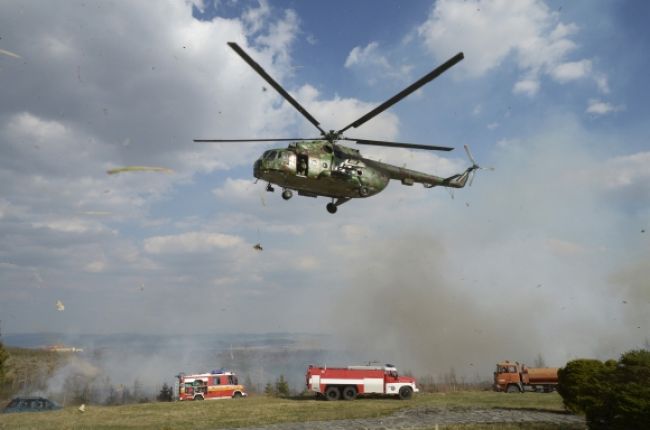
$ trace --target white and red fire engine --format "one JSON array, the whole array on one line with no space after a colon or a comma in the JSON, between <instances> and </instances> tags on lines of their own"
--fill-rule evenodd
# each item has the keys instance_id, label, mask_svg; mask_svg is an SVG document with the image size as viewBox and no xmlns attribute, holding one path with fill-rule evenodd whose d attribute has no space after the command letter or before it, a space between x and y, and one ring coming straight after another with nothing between
<instances>
[{"instance_id":1,"label":"white and red fire engine","mask_svg":"<svg viewBox=\"0 0 650 430\"><path fill-rule=\"evenodd\" d=\"M329 400L336 400L341 399L350 400L355 399L357 395L370 394L381 394L398 396L402 399L409 399L414 392L418 392L414 378L410 377L399 376L397 370L393 365L388 364L384 366L365 366L327 367L309 366L306 376L307 390L312 391Z\"/></svg>"},{"instance_id":2,"label":"white and red fire engine","mask_svg":"<svg viewBox=\"0 0 650 430\"><path fill-rule=\"evenodd\" d=\"M238 398L247 396L244 386L239 384L237 376L234 372L222 370L214 370L209 373L193 374L188 375L182 374L177 375L178 381L178 400L200 400L215 399Z\"/></svg>"}]
</instances>

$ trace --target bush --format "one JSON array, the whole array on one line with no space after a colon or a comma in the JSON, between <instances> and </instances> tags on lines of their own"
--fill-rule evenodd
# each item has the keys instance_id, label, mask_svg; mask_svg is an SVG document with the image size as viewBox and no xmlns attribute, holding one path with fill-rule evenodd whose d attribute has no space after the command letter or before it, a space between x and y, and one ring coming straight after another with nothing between
<instances>
[{"instance_id":1,"label":"bush","mask_svg":"<svg viewBox=\"0 0 650 430\"><path fill-rule=\"evenodd\" d=\"M569 362L565 367L558 370L558 392L562 396L565 407L570 411L576 413L583 413L602 402L607 390L608 382L603 379L607 369L611 369L611 362L609 366L599 360L587 359L580 359Z\"/></svg>"},{"instance_id":2,"label":"bush","mask_svg":"<svg viewBox=\"0 0 650 430\"><path fill-rule=\"evenodd\" d=\"M650 351L644 350L630 351L622 356L613 375L613 383L614 391L611 397L613 419L611 429L650 429Z\"/></svg>"},{"instance_id":3,"label":"bush","mask_svg":"<svg viewBox=\"0 0 650 430\"><path fill-rule=\"evenodd\" d=\"M618 362L611 360L604 363L597 360L573 360L558 372L559 383L558 390L563 399L565 407L571 411L585 413L589 428L593 430L607 429L620 430L650 429L650 351L639 350L623 354Z\"/></svg>"},{"instance_id":4,"label":"bush","mask_svg":"<svg viewBox=\"0 0 650 430\"><path fill-rule=\"evenodd\" d=\"M9 357L9 355L5 349L3 344L0 340L0 384L4 382L4 377L6 372L6 368L5 364L7 360Z\"/></svg>"}]
</instances>

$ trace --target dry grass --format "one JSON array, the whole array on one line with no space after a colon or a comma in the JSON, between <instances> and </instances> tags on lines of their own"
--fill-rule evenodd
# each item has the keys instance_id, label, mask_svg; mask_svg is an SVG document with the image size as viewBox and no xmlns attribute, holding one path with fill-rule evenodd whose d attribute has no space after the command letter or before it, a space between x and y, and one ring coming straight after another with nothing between
<instances>
[{"instance_id":1,"label":"dry grass","mask_svg":"<svg viewBox=\"0 0 650 430\"><path fill-rule=\"evenodd\" d=\"M390 399L361 399L349 402L342 401L331 402L308 399L279 399L260 396L239 400L139 404L122 406L100 406L86 405L86 413L81 413L75 406L52 412L0 415L0 429L178 429L196 429L259 426L275 423L378 417L388 415L400 409L422 406L438 408L524 408L549 411L563 410L560 397L556 394L538 394L532 393L512 395L489 392L458 392L446 394L419 394L409 401ZM488 425L466 426L446 426L440 428L451 429L494 429L498 428L519 429L524 427L514 425L507 428L505 424L497 427ZM558 429L563 427L553 426L532 427L542 429Z\"/></svg>"}]
</instances>

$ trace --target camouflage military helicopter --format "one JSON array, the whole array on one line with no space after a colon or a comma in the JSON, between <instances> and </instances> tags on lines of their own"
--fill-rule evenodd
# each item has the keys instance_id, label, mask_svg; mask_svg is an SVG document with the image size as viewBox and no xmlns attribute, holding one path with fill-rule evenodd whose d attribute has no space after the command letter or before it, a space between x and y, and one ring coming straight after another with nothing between
<instances>
[{"instance_id":1,"label":"camouflage military helicopter","mask_svg":"<svg viewBox=\"0 0 650 430\"><path fill-rule=\"evenodd\" d=\"M194 142L238 142L291 141L288 147L267 150L254 164L254 177L268 182L266 190L273 193L275 184L283 189L282 198L288 201L293 195L293 191L297 191L298 195L311 197L324 196L333 199L325 208L331 213L336 213L339 206L354 198L364 198L372 196L384 190L390 180L399 180L404 186L420 183L427 188L438 186L454 188L462 188L480 167L474 160L466 144L465 149L472 164L464 172L445 178L404 168L363 157L358 150L338 144L337 141L350 141L365 145L445 151L454 150L450 147L372 140L346 137L342 134L350 128L358 127L409 95L456 64L464 58L463 52L459 53L371 111L338 131L326 131L320 127L320 123L235 42L228 42L229 46L289 103L320 131L320 137L310 138L224 139L195 139Z\"/></svg>"}]
</instances>

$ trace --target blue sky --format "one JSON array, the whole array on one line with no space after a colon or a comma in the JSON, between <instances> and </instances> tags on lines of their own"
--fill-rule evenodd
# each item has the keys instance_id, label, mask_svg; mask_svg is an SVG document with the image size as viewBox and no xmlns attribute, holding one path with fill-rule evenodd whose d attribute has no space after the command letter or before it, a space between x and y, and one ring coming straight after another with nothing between
<instances>
[{"instance_id":1,"label":"blue sky","mask_svg":"<svg viewBox=\"0 0 650 430\"><path fill-rule=\"evenodd\" d=\"M3 2L0 11L0 201L0 317L7 332L148 333L305 331L332 334L344 348L382 348L414 368L436 361L443 368L460 357L526 359L542 352L557 363L576 356L611 356L643 343L650 327L648 274L649 173L647 55L646 3L610 1L394 1L324 2L223 0L212 2L126 2L91 5L73 1L57 6ZM276 94L225 43L236 41L327 128L337 129L353 121L461 50L466 60L348 136L451 146L457 149L449 154L382 148L360 148L365 155L443 176L460 172L469 165L461 146L468 143L480 163L496 167L495 172L479 172L473 187L450 193L392 184L379 196L347 202L334 217L325 211L326 199L297 197L287 202L252 181L252 162L273 144L214 145L193 143L193 138L219 138L316 136L317 131ZM141 172L106 175L107 169L128 165L152 165L174 169L172 174ZM57 311L55 301L65 302L65 311ZM385 337L381 347L368 339ZM501 333L512 328L512 336L503 340Z\"/></svg>"}]
</instances>

